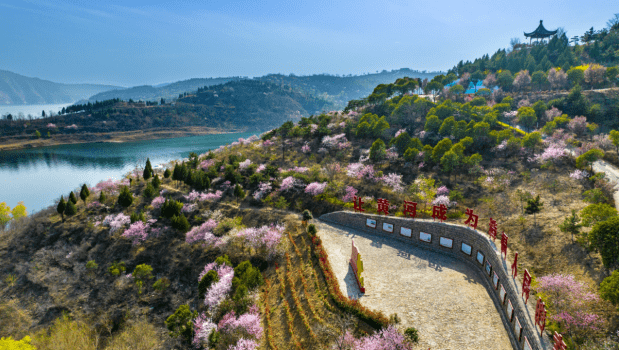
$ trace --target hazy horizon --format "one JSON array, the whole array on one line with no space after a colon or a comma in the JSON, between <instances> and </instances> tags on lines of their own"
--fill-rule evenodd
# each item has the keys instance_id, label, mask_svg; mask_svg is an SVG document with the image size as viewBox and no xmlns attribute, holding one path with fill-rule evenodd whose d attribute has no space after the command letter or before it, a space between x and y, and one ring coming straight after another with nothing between
<instances>
[{"instance_id":1,"label":"hazy horizon","mask_svg":"<svg viewBox=\"0 0 619 351\"><path fill-rule=\"evenodd\" d=\"M617 10L615 1L605 0L596 2L594 6L583 6L577 1L563 1L559 5L531 0L471 3L459 1L426 2L393 0L378 3L365 1L345 1L341 2L313 1L297 2L269 1L258 4L250 1L210 1L206 3L189 0L174 2L160 1L107 1L84 5L71 1L12 0L0 2L0 29L12 35L4 37L4 56L0 69L60 83L86 83L125 86L154 85L196 78L235 76L254 77L272 73L303 75L320 74L355 75L402 68L432 71L448 70L461 60L471 60L509 46L510 39L516 37L524 41L523 31L534 31L542 18L547 29L565 28L568 36L581 35L591 27L602 29Z\"/></svg>"}]
</instances>

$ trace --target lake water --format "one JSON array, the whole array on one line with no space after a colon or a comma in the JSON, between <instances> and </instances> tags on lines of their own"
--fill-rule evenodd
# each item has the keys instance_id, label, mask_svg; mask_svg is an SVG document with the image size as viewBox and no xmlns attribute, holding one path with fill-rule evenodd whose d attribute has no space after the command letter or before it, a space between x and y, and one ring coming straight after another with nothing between
<instances>
[{"instance_id":1,"label":"lake water","mask_svg":"<svg viewBox=\"0 0 619 351\"><path fill-rule=\"evenodd\" d=\"M24 118L28 118L29 113L34 118L41 118L43 109L46 113L47 116L51 110L56 115L63 107L67 107L74 104L72 103L66 103L62 104L57 104L35 105L0 105L0 117L10 113L15 118L21 113L23 114Z\"/></svg>"},{"instance_id":2,"label":"lake water","mask_svg":"<svg viewBox=\"0 0 619 351\"><path fill-rule=\"evenodd\" d=\"M52 205L60 197L79 187L84 183L93 186L100 181L110 178L119 179L138 165L142 166L148 156L153 166L171 161L188 157L190 152L203 153L241 138L246 138L257 133L235 133L231 134L221 134L121 143L96 143L63 145L41 148L0 152L0 202L5 202L12 208L20 201L24 201L29 214Z\"/></svg>"}]
</instances>

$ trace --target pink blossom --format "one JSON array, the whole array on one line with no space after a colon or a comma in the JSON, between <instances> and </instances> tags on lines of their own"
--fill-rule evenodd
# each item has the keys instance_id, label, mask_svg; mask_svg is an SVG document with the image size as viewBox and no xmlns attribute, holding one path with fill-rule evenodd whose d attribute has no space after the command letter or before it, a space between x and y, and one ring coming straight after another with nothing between
<instances>
[{"instance_id":1,"label":"pink blossom","mask_svg":"<svg viewBox=\"0 0 619 351\"><path fill-rule=\"evenodd\" d=\"M263 141L262 146L264 147L268 147L274 145L274 142L270 139Z\"/></svg>"},{"instance_id":2,"label":"pink blossom","mask_svg":"<svg viewBox=\"0 0 619 351\"><path fill-rule=\"evenodd\" d=\"M250 339L240 338L236 344L236 345L230 347L229 350L253 350L257 349L258 345L257 341L252 339Z\"/></svg>"},{"instance_id":3,"label":"pink blossom","mask_svg":"<svg viewBox=\"0 0 619 351\"><path fill-rule=\"evenodd\" d=\"M132 224L130 226L122 235L124 237L133 240L133 245L136 245L144 241L148 238L148 231L151 225L143 223L140 219Z\"/></svg>"},{"instance_id":4,"label":"pink blossom","mask_svg":"<svg viewBox=\"0 0 619 351\"><path fill-rule=\"evenodd\" d=\"M342 201L347 202L348 202L352 201L355 195L357 194L358 190L351 186L347 186L346 189L346 194L342 197Z\"/></svg>"},{"instance_id":5,"label":"pink blossom","mask_svg":"<svg viewBox=\"0 0 619 351\"><path fill-rule=\"evenodd\" d=\"M259 173L265 170L266 169L266 165L264 164L260 164L256 170L257 173Z\"/></svg>"},{"instance_id":6,"label":"pink blossom","mask_svg":"<svg viewBox=\"0 0 619 351\"><path fill-rule=\"evenodd\" d=\"M337 146L339 142L340 143L347 142L347 140L344 133L332 136L327 136L323 137L322 141L322 145L323 145L328 148L332 148Z\"/></svg>"},{"instance_id":7,"label":"pink blossom","mask_svg":"<svg viewBox=\"0 0 619 351\"><path fill-rule=\"evenodd\" d=\"M79 127L75 124L71 124L73 125L67 126L66 125L65 129L70 129L77 130L78 128Z\"/></svg>"},{"instance_id":8,"label":"pink blossom","mask_svg":"<svg viewBox=\"0 0 619 351\"><path fill-rule=\"evenodd\" d=\"M131 222L130 217L122 213L120 213L116 215L110 215L106 216L102 222L103 225L109 225L110 227L110 232L108 233L112 234L120 229L125 225L130 223Z\"/></svg>"},{"instance_id":9,"label":"pink blossom","mask_svg":"<svg viewBox=\"0 0 619 351\"><path fill-rule=\"evenodd\" d=\"M314 124L311 124L310 127L310 131L312 134L315 133L318 128L318 125Z\"/></svg>"},{"instance_id":10,"label":"pink blossom","mask_svg":"<svg viewBox=\"0 0 619 351\"><path fill-rule=\"evenodd\" d=\"M382 177L380 179L384 184L392 188L394 192L399 192L397 193L403 192L404 188L402 180L402 175L399 175L395 173L389 173L389 174Z\"/></svg>"},{"instance_id":11,"label":"pink blossom","mask_svg":"<svg viewBox=\"0 0 619 351\"><path fill-rule=\"evenodd\" d=\"M157 209L161 207L165 201L165 199L163 196L160 196L156 197L151 201L151 205L155 208Z\"/></svg>"},{"instance_id":12,"label":"pink blossom","mask_svg":"<svg viewBox=\"0 0 619 351\"><path fill-rule=\"evenodd\" d=\"M436 190L436 194L439 195L444 195L449 193L449 189L445 186L443 185Z\"/></svg>"},{"instance_id":13,"label":"pink blossom","mask_svg":"<svg viewBox=\"0 0 619 351\"><path fill-rule=\"evenodd\" d=\"M345 333L343 340L343 347L345 349L362 350L395 350L410 349L411 345L406 341L403 335L399 332L395 326L391 325L371 335L362 337L356 340L353 335L348 331Z\"/></svg>"},{"instance_id":14,"label":"pink blossom","mask_svg":"<svg viewBox=\"0 0 619 351\"><path fill-rule=\"evenodd\" d=\"M424 162L420 162L418 166L419 169L423 168L425 165L425 163Z\"/></svg>"},{"instance_id":15,"label":"pink blossom","mask_svg":"<svg viewBox=\"0 0 619 351\"><path fill-rule=\"evenodd\" d=\"M103 191L107 194L117 194L121 186L129 186L129 179L115 180L111 178L110 179L102 181L98 183L92 188L93 192L99 193L99 192Z\"/></svg>"},{"instance_id":16,"label":"pink blossom","mask_svg":"<svg viewBox=\"0 0 619 351\"><path fill-rule=\"evenodd\" d=\"M272 188L271 184L268 182L260 182L258 188L254 194L254 198L258 200L262 199L265 195L271 192Z\"/></svg>"},{"instance_id":17,"label":"pink blossom","mask_svg":"<svg viewBox=\"0 0 619 351\"><path fill-rule=\"evenodd\" d=\"M427 132L424 130L425 131L420 131L419 134L419 138L422 139L426 136Z\"/></svg>"},{"instance_id":18,"label":"pink blossom","mask_svg":"<svg viewBox=\"0 0 619 351\"><path fill-rule=\"evenodd\" d=\"M215 165L216 161L213 159L207 159L200 163L200 168L204 170L208 169L210 167Z\"/></svg>"},{"instance_id":19,"label":"pink blossom","mask_svg":"<svg viewBox=\"0 0 619 351\"><path fill-rule=\"evenodd\" d=\"M406 132L406 129L399 129L395 134L395 138L396 138L401 134L404 132Z\"/></svg>"},{"instance_id":20,"label":"pink blossom","mask_svg":"<svg viewBox=\"0 0 619 351\"><path fill-rule=\"evenodd\" d=\"M251 164L252 163L250 159L246 159L246 160L240 163L239 164L239 170L244 170L248 168Z\"/></svg>"},{"instance_id":21,"label":"pink blossom","mask_svg":"<svg viewBox=\"0 0 619 351\"><path fill-rule=\"evenodd\" d=\"M535 159L542 162L549 161L555 161L566 155L565 154L565 145L563 144L551 143L543 152L543 153L539 155L535 155Z\"/></svg>"},{"instance_id":22,"label":"pink blossom","mask_svg":"<svg viewBox=\"0 0 619 351\"><path fill-rule=\"evenodd\" d=\"M311 150L310 145L309 147L308 143L304 143L306 144L303 146L302 145L301 151L304 153L309 153Z\"/></svg>"},{"instance_id":23,"label":"pink blossom","mask_svg":"<svg viewBox=\"0 0 619 351\"><path fill-rule=\"evenodd\" d=\"M316 196L322 194L325 190L327 186L327 182L322 183L314 182L313 182L308 185L307 185L305 189L305 193L308 193L314 196Z\"/></svg>"},{"instance_id":24,"label":"pink blossom","mask_svg":"<svg viewBox=\"0 0 619 351\"><path fill-rule=\"evenodd\" d=\"M218 190L214 193L202 193L200 196L200 201L211 201L218 200L222 197L223 193L222 191Z\"/></svg>"},{"instance_id":25,"label":"pink blossom","mask_svg":"<svg viewBox=\"0 0 619 351\"><path fill-rule=\"evenodd\" d=\"M218 243L220 239L213 234L212 231L218 224L215 220L209 219L200 226L198 227L193 227L186 235L186 243L192 244L199 241L203 241L207 245L214 246Z\"/></svg>"},{"instance_id":26,"label":"pink blossom","mask_svg":"<svg viewBox=\"0 0 619 351\"><path fill-rule=\"evenodd\" d=\"M441 196L437 196L432 202L432 205L436 206L441 205L441 204L449 207L450 205L450 200L448 196L444 195L439 195Z\"/></svg>"},{"instance_id":27,"label":"pink blossom","mask_svg":"<svg viewBox=\"0 0 619 351\"><path fill-rule=\"evenodd\" d=\"M194 347L199 348L203 342L208 342L208 338L213 330L217 331L217 324L213 323L211 319L206 317L205 313L203 311L197 318L193 320L194 328L194 336L193 343Z\"/></svg>"},{"instance_id":28,"label":"pink blossom","mask_svg":"<svg viewBox=\"0 0 619 351\"><path fill-rule=\"evenodd\" d=\"M243 314L237 318L234 311L227 313L218 324L218 330L223 333L231 333L239 329L240 329L259 340L263 333L263 329L260 322L261 322L260 316L256 308L252 308L254 313L251 312Z\"/></svg>"},{"instance_id":29,"label":"pink blossom","mask_svg":"<svg viewBox=\"0 0 619 351\"><path fill-rule=\"evenodd\" d=\"M47 126L47 128L56 128L56 125L52 123L48 123Z\"/></svg>"},{"instance_id":30,"label":"pink blossom","mask_svg":"<svg viewBox=\"0 0 619 351\"><path fill-rule=\"evenodd\" d=\"M280 191L286 191L290 189L294 188L294 187L296 180L294 177L290 176L284 179L283 179L280 187Z\"/></svg>"},{"instance_id":31,"label":"pink blossom","mask_svg":"<svg viewBox=\"0 0 619 351\"><path fill-rule=\"evenodd\" d=\"M344 128L346 125L346 123L344 122L342 122L338 125L342 128Z\"/></svg>"},{"instance_id":32,"label":"pink blossom","mask_svg":"<svg viewBox=\"0 0 619 351\"><path fill-rule=\"evenodd\" d=\"M545 116L548 121L550 121L554 119L556 117L561 116L562 112L558 109L555 107L551 107L550 109L545 111Z\"/></svg>"},{"instance_id":33,"label":"pink blossom","mask_svg":"<svg viewBox=\"0 0 619 351\"><path fill-rule=\"evenodd\" d=\"M224 264L219 265L215 263L208 264L200 275L199 277L199 282L202 278L209 270L214 269L217 273L219 277L219 281L213 283L206 293L204 303L206 307L211 309L216 310L219 305L230 291L232 286L232 281L234 274L234 269Z\"/></svg>"},{"instance_id":34,"label":"pink blossom","mask_svg":"<svg viewBox=\"0 0 619 351\"><path fill-rule=\"evenodd\" d=\"M184 204L181 210L184 213L190 213L194 212L197 208L197 205L195 204Z\"/></svg>"},{"instance_id":35,"label":"pink blossom","mask_svg":"<svg viewBox=\"0 0 619 351\"><path fill-rule=\"evenodd\" d=\"M588 178L589 176L587 171L579 170L575 170L574 172L570 173L570 177L576 180L580 180Z\"/></svg>"},{"instance_id":36,"label":"pink blossom","mask_svg":"<svg viewBox=\"0 0 619 351\"><path fill-rule=\"evenodd\" d=\"M587 118L584 116L577 116L568 122L568 129L580 136L581 136L586 132L587 128Z\"/></svg>"},{"instance_id":37,"label":"pink blossom","mask_svg":"<svg viewBox=\"0 0 619 351\"><path fill-rule=\"evenodd\" d=\"M237 237L245 239L245 243L256 250L261 252L268 258L273 257L277 252L277 248L280 242L285 227L280 225L273 225L269 226L263 226L259 228L247 228L242 230L237 233Z\"/></svg>"}]
</instances>

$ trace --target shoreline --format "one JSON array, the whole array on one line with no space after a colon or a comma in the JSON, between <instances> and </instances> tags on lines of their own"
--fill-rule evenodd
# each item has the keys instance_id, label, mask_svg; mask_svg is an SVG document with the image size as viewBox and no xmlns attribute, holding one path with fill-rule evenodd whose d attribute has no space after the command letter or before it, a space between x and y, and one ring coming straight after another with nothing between
<instances>
[{"instance_id":1,"label":"shoreline","mask_svg":"<svg viewBox=\"0 0 619 351\"><path fill-rule=\"evenodd\" d=\"M126 142L174 138L192 136L215 134L226 134L243 132L243 130L227 130L208 127L187 127L168 129L150 129L119 132L91 133L75 134L71 135L67 134L60 134L48 139L43 137L39 139L9 139L0 141L0 151L4 151L39 148L52 146L63 145L89 143L122 143Z\"/></svg>"}]
</instances>

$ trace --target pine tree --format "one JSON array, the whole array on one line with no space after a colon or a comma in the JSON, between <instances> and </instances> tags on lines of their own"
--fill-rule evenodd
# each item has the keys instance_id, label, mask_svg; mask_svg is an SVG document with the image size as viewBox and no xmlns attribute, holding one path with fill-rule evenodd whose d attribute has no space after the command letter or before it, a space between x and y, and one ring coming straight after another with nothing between
<instances>
[{"instance_id":1,"label":"pine tree","mask_svg":"<svg viewBox=\"0 0 619 351\"><path fill-rule=\"evenodd\" d=\"M157 189L160 187L161 183L160 179L159 179L158 175L155 174L154 178L153 178L152 182L151 182L154 188Z\"/></svg>"},{"instance_id":2,"label":"pine tree","mask_svg":"<svg viewBox=\"0 0 619 351\"><path fill-rule=\"evenodd\" d=\"M130 206L132 204L133 200L133 196L128 187L124 186L126 187L123 187L120 193L118 198L118 202L121 206L126 207Z\"/></svg>"},{"instance_id":3,"label":"pine tree","mask_svg":"<svg viewBox=\"0 0 619 351\"><path fill-rule=\"evenodd\" d=\"M246 196L245 192L238 183L235 187L234 191L234 195L237 199L237 204L240 197L241 200L242 199Z\"/></svg>"},{"instance_id":4,"label":"pine tree","mask_svg":"<svg viewBox=\"0 0 619 351\"><path fill-rule=\"evenodd\" d=\"M86 184L83 184L83 185L80 192L80 197L83 201L85 205L86 198L87 200L88 196L89 198L90 192Z\"/></svg>"},{"instance_id":5,"label":"pine tree","mask_svg":"<svg viewBox=\"0 0 619 351\"><path fill-rule=\"evenodd\" d=\"M166 179L170 177L171 175L171 173L170 169L167 168L164 173L164 178L166 178Z\"/></svg>"},{"instance_id":6,"label":"pine tree","mask_svg":"<svg viewBox=\"0 0 619 351\"><path fill-rule=\"evenodd\" d=\"M106 196L102 190L100 193L99 200L99 201L102 205L106 200Z\"/></svg>"},{"instance_id":7,"label":"pine tree","mask_svg":"<svg viewBox=\"0 0 619 351\"><path fill-rule=\"evenodd\" d=\"M62 196L58 204L57 209L57 211L60 215L61 213L62 222L64 222L64 212L66 208L66 204Z\"/></svg>"},{"instance_id":8,"label":"pine tree","mask_svg":"<svg viewBox=\"0 0 619 351\"><path fill-rule=\"evenodd\" d=\"M147 180L151 178L153 173L152 167L150 161L148 157L146 163L143 173L143 176L144 180Z\"/></svg>"},{"instance_id":9,"label":"pine tree","mask_svg":"<svg viewBox=\"0 0 619 351\"><path fill-rule=\"evenodd\" d=\"M583 225L578 222L580 222L580 218L578 216L576 212L573 208L571 216L566 217L563 222L559 227L561 231L566 233L570 233L572 237L572 243L574 240L574 235L579 233L580 229Z\"/></svg>"},{"instance_id":10,"label":"pine tree","mask_svg":"<svg viewBox=\"0 0 619 351\"><path fill-rule=\"evenodd\" d=\"M76 204L78 200L77 199L74 193L71 191L69 196L69 200L75 204Z\"/></svg>"},{"instance_id":11,"label":"pine tree","mask_svg":"<svg viewBox=\"0 0 619 351\"><path fill-rule=\"evenodd\" d=\"M537 195L536 198L527 200L527 205L525 208L525 213L528 214L534 214L534 220L536 224L536 213L540 212L543 207L543 204L540 199L540 195Z\"/></svg>"},{"instance_id":12,"label":"pine tree","mask_svg":"<svg viewBox=\"0 0 619 351\"><path fill-rule=\"evenodd\" d=\"M64 213L68 216L72 216L76 214L77 213L77 209L76 205L72 201L68 201Z\"/></svg>"}]
</instances>

